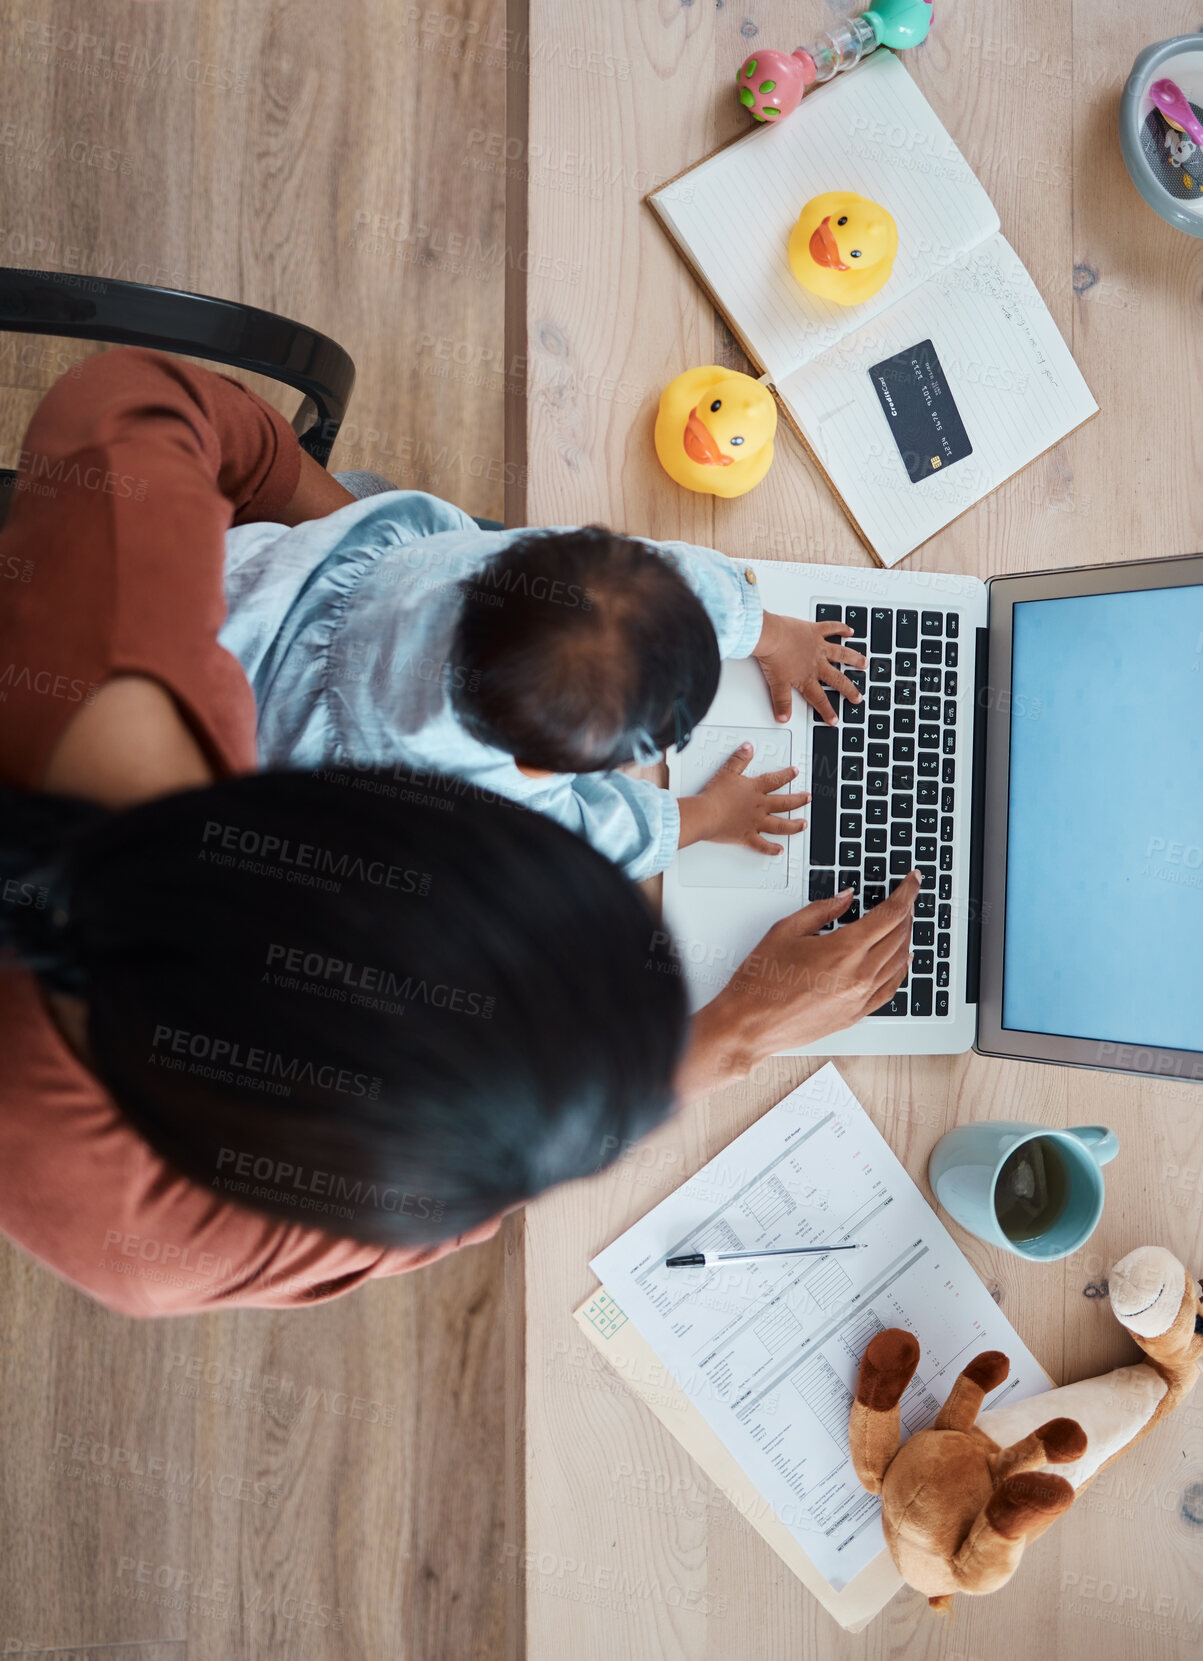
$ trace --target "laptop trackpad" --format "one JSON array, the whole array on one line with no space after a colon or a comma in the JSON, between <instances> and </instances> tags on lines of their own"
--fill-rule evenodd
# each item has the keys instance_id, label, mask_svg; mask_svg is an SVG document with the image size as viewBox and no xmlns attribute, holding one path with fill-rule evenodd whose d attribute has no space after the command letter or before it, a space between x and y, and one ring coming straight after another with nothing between
<instances>
[{"instance_id":1,"label":"laptop trackpad","mask_svg":"<svg viewBox=\"0 0 1203 1661\"><path fill-rule=\"evenodd\" d=\"M693 739L680 755L681 795L696 795L742 742L752 742L755 751L746 771L753 775L792 766L793 733L785 727L702 726L696 729ZM788 888L789 844L792 838L775 836L767 838L786 849L781 855L765 855L750 848L710 842L694 843L678 854L678 878L683 887L748 888L762 891Z\"/></svg>"}]
</instances>

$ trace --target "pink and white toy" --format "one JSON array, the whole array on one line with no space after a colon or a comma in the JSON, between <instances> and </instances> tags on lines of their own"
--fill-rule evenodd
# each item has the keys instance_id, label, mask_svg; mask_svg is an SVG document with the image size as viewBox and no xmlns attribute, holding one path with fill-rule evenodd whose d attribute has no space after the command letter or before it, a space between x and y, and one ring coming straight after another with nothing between
<instances>
[{"instance_id":1,"label":"pink and white toy","mask_svg":"<svg viewBox=\"0 0 1203 1661\"><path fill-rule=\"evenodd\" d=\"M899 50L920 45L931 28L933 12L932 0L877 0L858 16L838 20L809 48L798 48L791 54L773 50L758 51L745 60L737 76L737 89L740 102L757 121L775 124L795 110L807 89L813 84L825 82L837 74L851 69L880 45Z\"/></svg>"}]
</instances>

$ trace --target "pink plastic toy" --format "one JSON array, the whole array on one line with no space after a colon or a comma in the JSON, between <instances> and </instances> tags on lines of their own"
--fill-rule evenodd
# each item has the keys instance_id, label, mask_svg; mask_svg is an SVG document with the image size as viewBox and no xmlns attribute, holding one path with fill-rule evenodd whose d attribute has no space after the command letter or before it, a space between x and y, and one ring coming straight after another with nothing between
<instances>
[{"instance_id":1,"label":"pink plastic toy","mask_svg":"<svg viewBox=\"0 0 1203 1661\"><path fill-rule=\"evenodd\" d=\"M807 89L853 67L881 45L898 50L921 44L931 27L933 12L932 0L876 0L859 16L834 22L826 34L809 48L798 48L791 54L768 49L754 54L743 63L736 79L740 102L757 121L775 123L794 112Z\"/></svg>"},{"instance_id":2,"label":"pink plastic toy","mask_svg":"<svg viewBox=\"0 0 1203 1661\"><path fill-rule=\"evenodd\" d=\"M815 62L809 51L800 47L792 54L770 49L751 56L741 68L739 76L739 96L749 113L758 121L774 120L791 113L798 105L806 89L816 78Z\"/></svg>"},{"instance_id":3,"label":"pink plastic toy","mask_svg":"<svg viewBox=\"0 0 1203 1661\"><path fill-rule=\"evenodd\" d=\"M1162 78L1152 83L1149 88L1149 97L1154 105L1168 122L1179 130L1186 132L1196 145L1203 147L1203 128L1182 91L1174 81L1168 78Z\"/></svg>"}]
</instances>

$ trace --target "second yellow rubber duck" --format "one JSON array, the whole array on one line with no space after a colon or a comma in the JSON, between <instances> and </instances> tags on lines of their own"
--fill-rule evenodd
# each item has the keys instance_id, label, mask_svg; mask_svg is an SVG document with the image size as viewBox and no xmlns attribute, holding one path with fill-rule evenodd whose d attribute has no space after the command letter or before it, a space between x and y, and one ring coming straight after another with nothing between
<instances>
[{"instance_id":1,"label":"second yellow rubber duck","mask_svg":"<svg viewBox=\"0 0 1203 1661\"><path fill-rule=\"evenodd\" d=\"M821 297L843 305L857 305L869 299L882 288L890 276L898 245L897 227L891 215L878 204L851 192L829 192L806 203L789 239L789 258L792 272L801 286Z\"/></svg>"},{"instance_id":2,"label":"second yellow rubber duck","mask_svg":"<svg viewBox=\"0 0 1203 1661\"><path fill-rule=\"evenodd\" d=\"M712 364L690 370L676 377L662 392L654 433L655 448L663 468L675 482L693 491L731 498L741 495L763 479L772 462L777 408L766 388L750 376Z\"/></svg>"}]
</instances>

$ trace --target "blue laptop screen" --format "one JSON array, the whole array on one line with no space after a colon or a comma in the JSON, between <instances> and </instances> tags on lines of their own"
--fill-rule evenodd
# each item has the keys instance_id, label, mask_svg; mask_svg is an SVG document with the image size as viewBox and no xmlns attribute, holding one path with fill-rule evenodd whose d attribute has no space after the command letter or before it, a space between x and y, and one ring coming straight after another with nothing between
<instances>
[{"instance_id":1,"label":"blue laptop screen","mask_svg":"<svg viewBox=\"0 0 1203 1661\"><path fill-rule=\"evenodd\" d=\"M1015 603L1014 608L1003 1025L1013 1029L1128 1044L1203 1050L1203 585Z\"/></svg>"}]
</instances>

